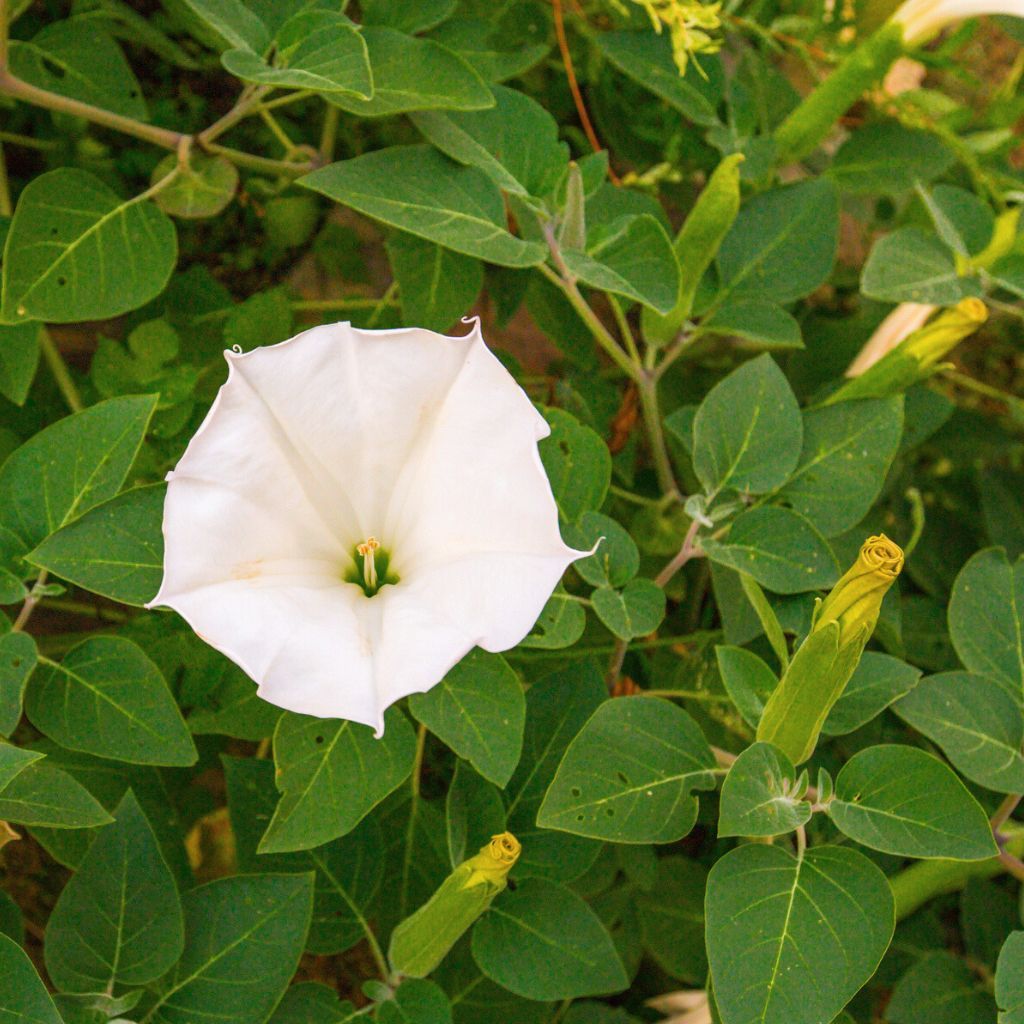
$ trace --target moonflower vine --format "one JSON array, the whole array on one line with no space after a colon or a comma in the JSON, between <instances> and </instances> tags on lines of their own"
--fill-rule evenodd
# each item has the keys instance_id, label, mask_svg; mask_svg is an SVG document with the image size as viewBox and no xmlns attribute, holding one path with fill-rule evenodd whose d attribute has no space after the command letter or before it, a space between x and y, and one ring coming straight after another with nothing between
<instances>
[{"instance_id":1,"label":"moonflower vine","mask_svg":"<svg viewBox=\"0 0 1024 1024\"><path fill-rule=\"evenodd\" d=\"M407 694L429 690L474 646L497 652L513 647L527 635L568 564L585 554L564 545L559 532L557 508L536 445L550 430L520 387L485 345L477 322L468 337L450 338L419 328L369 332L341 323L313 328L283 343L244 353L226 352L230 376L169 479L163 526L165 542L164 581L152 604L176 609L205 641L228 656L255 680L264 700L298 713L360 721L382 732L384 709Z\"/></svg>"}]
</instances>

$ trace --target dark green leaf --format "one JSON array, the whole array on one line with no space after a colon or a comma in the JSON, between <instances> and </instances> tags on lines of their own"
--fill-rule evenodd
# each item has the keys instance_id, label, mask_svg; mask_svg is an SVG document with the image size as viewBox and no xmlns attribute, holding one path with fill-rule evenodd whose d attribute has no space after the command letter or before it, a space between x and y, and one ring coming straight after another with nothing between
<instances>
[{"instance_id":1,"label":"dark green leaf","mask_svg":"<svg viewBox=\"0 0 1024 1024\"><path fill-rule=\"evenodd\" d=\"M245 47L260 53L269 45L270 38L267 26L255 13L240 0L181 0L185 5L203 24L211 30L222 43L221 49L232 47Z\"/></svg>"},{"instance_id":2,"label":"dark green leaf","mask_svg":"<svg viewBox=\"0 0 1024 1024\"><path fill-rule=\"evenodd\" d=\"M446 828L449 857L453 868L474 855L495 835L504 831L506 824L506 812L500 790L481 776L462 760L457 760L454 776L446 797Z\"/></svg>"},{"instance_id":3,"label":"dark green leaf","mask_svg":"<svg viewBox=\"0 0 1024 1024\"><path fill-rule=\"evenodd\" d=\"M635 898L642 930L643 945L660 967L673 977L694 985L703 985L707 971L704 935L704 899L708 871L697 861L676 854L658 859L656 878L649 891L638 893Z\"/></svg>"},{"instance_id":4,"label":"dark green leaf","mask_svg":"<svg viewBox=\"0 0 1024 1024\"><path fill-rule=\"evenodd\" d=\"M994 1008L993 998L963 959L946 952L934 952L920 959L898 982L887 1007L886 1018L892 1024L992 1024Z\"/></svg>"},{"instance_id":5,"label":"dark green leaf","mask_svg":"<svg viewBox=\"0 0 1024 1024\"><path fill-rule=\"evenodd\" d=\"M707 334L738 337L752 343L758 347L773 350L802 349L803 345L800 326L791 314L775 303L761 299L739 299L734 301L728 301L700 324L700 334Z\"/></svg>"},{"instance_id":6,"label":"dark green leaf","mask_svg":"<svg viewBox=\"0 0 1024 1024\"><path fill-rule=\"evenodd\" d=\"M605 498L611 479L611 457L607 446L598 434L564 410L549 408L543 412L551 428L551 435L540 442L540 454L562 517L567 523L577 522L584 512L599 509Z\"/></svg>"},{"instance_id":7,"label":"dark green leaf","mask_svg":"<svg viewBox=\"0 0 1024 1024\"><path fill-rule=\"evenodd\" d=\"M43 756L40 752L20 748L8 743L0 743L0 795L2 795L8 785L23 771Z\"/></svg>"},{"instance_id":8,"label":"dark green leaf","mask_svg":"<svg viewBox=\"0 0 1024 1024\"><path fill-rule=\"evenodd\" d=\"M627 531L615 520L598 512L585 512L576 525L567 527L563 532L566 542L580 550L589 550L597 546L593 554L574 562L573 567L585 581L596 587L607 585L620 588L635 576L639 568L640 558L636 543Z\"/></svg>"},{"instance_id":9,"label":"dark green leaf","mask_svg":"<svg viewBox=\"0 0 1024 1024\"><path fill-rule=\"evenodd\" d=\"M666 602L665 592L652 581L645 579L633 579L620 591L607 586L600 587L593 592L591 599L594 611L611 632L621 639L628 640L651 633L660 625L665 616Z\"/></svg>"},{"instance_id":10,"label":"dark green leaf","mask_svg":"<svg viewBox=\"0 0 1024 1024\"><path fill-rule=\"evenodd\" d=\"M864 654L842 694L831 710L822 731L828 735L843 735L860 728L896 701L913 690L921 676L921 671L916 667L891 656L877 652L869 651Z\"/></svg>"},{"instance_id":11,"label":"dark green leaf","mask_svg":"<svg viewBox=\"0 0 1024 1024\"><path fill-rule=\"evenodd\" d=\"M487 82L500 82L523 73L541 61L551 47L548 41L549 21L543 9L530 2L522 3L513 2L502 5L497 16L486 6L482 11L483 17L464 17L452 18L431 32L431 38L462 57Z\"/></svg>"},{"instance_id":12,"label":"dark green leaf","mask_svg":"<svg viewBox=\"0 0 1024 1024\"><path fill-rule=\"evenodd\" d=\"M31 826L43 826L59 829L74 829L105 825L113 820L88 791L62 770L52 766L45 759L24 767L0 792L0 820Z\"/></svg>"},{"instance_id":13,"label":"dark green leaf","mask_svg":"<svg viewBox=\"0 0 1024 1024\"><path fill-rule=\"evenodd\" d=\"M23 405L26 399L37 369L40 353L38 337L41 326L35 323L23 323L18 325L0 327L0 394L17 405Z\"/></svg>"},{"instance_id":14,"label":"dark green leaf","mask_svg":"<svg viewBox=\"0 0 1024 1024\"><path fill-rule=\"evenodd\" d=\"M452 1008L447 996L436 984L427 980L412 978L404 981L400 984L392 999L380 1003L376 1019L380 1024L452 1024Z\"/></svg>"},{"instance_id":15,"label":"dark green leaf","mask_svg":"<svg viewBox=\"0 0 1024 1024\"><path fill-rule=\"evenodd\" d=\"M11 632L0 637L0 736L10 736L20 721L25 685L37 663L37 647L31 636L23 632ZM6 749L0 745L0 750Z\"/></svg>"},{"instance_id":16,"label":"dark green leaf","mask_svg":"<svg viewBox=\"0 0 1024 1024\"><path fill-rule=\"evenodd\" d=\"M843 190L859 194L881 194L895 196L913 190L918 182L928 182L942 174L955 162L955 154L932 132L907 128L895 121L879 121L870 124L852 134L837 152L829 173Z\"/></svg>"},{"instance_id":17,"label":"dark green leaf","mask_svg":"<svg viewBox=\"0 0 1024 1024\"><path fill-rule=\"evenodd\" d=\"M155 196L155 203L166 213L184 219L199 219L212 217L221 212L234 197L238 187L239 175L235 165L222 156L194 153L175 179ZM171 173L178 161L176 154L171 154L155 166L150 181L154 184Z\"/></svg>"},{"instance_id":18,"label":"dark green leaf","mask_svg":"<svg viewBox=\"0 0 1024 1024\"><path fill-rule=\"evenodd\" d=\"M572 646L582 635L586 626L586 615L583 607L559 586L545 605L531 633L519 645L528 648L554 650Z\"/></svg>"},{"instance_id":19,"label":"dark green leaf","mask_svg":"<svg viewBox=\"0 0 1024 1024\"><path fill-rule=\"evenodd\" d=\"M458 8L457 0L422 0L413 6L401 0L365 0L361 5L363 22L368 25L382 25L411 34L422 32L434 27L447 19Z\"/></svg>"},{"instance_id":20,"label":"dark green leaf","mask_svg":"<svg viewBox=\"0 0 1024 1024\"><path fill-rule=\"evenodd\" d=\"M778 678L769 666L755 653L736 646L720 645L714 648L720 674L727 693L743 719L752 728L756 728L768 699L778 684Z\"/></svg>"},{"instance_id":21,"label":"dark green leaf","mask_svg":"<svg viewBox=\"0 0 1024 1024\"><path fill-rule=\"evenodd\" d=\"M1015 931L1008 939L999 955L995 981L995 993L1000 1012L998 1024L1022 1024L1024 1020L1024 931Z\"/></svg>"},{"instance_id":22,"label":"dark green leaf","mask_svg":"<svg viewBox=\"0 0 1024 1024\"><path fill-rule=\"evenodd\" d=\"M6 1019L6 1024L64 1024L51 998L27 955L16 942L5 934L0 933L0 1006Z\"/></svg>"},{"instance_id":23,"label":"dark green leaf","mask_svg":"<svg viewBox=\"0 0 1024 1024\"><path fill-rule=\"evenodd\" d=\"M863 268L861 279L861 291L867 296L885 301L927 303L938 305L952 305L964 297L978 292L968 278L961 278L958 274L953 254L939 239L916 226L900 228L876 242Z\"/></svg>"},{"instance_id":24,"label":"dark green leaf","mask_svg":"<svg viewBox=\"0 0 1024 1024\"><path fill-rule=\"evenodd\" d=\"M290 986L266 1024L344 1024L358 1020L361 1016L349 1002L340 1003L336 992L328 986L317 982L302 982Z\"/></svg>"},{"instance_id":25,"label":"dark green leaf","mask_svg":"<svg viewBox=\"0 0 1024 1024\"><path fill-rule=\"evenodd\" d=\"M730 768L722 788L718 834L720 838L731 836L772 836L788 833L810 820L811 808L796 785L797 775L792 764L782 751L768 743L758 742L744 750Z\"/></svg>"}]
</instances>

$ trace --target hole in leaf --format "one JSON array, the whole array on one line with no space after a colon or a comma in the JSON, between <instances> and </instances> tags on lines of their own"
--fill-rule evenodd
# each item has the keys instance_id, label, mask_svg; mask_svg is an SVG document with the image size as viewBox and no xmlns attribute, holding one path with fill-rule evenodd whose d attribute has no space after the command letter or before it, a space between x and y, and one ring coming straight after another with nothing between
<instances>
[{"instance_id":1,"label":"hole in leaf","mask_svg":"<svg viewBox=\"0 0 1024 1024\"><path fill-rule=\"evenodd\" d=\"M615 810L611 807L607 807L605 810L606 815L610 818L615 816Z\"/></svg>"},{"instance_id":2,"label":"hole in leaf","mask_svg":"<svg viewBox=\"0 0 1024 1024\"><path fill-rule=\"evenodd\" d=\"M12 667L16 669L22 665L22 660L19 656L19 658L14 658L11 663Z\"/></svg>"},{"instance_id":3,"label":"hole in leaf","mask_svg":"<svg viewBox=\"0 0 1024 1024\"><path fill-rule=\"evenodd\" d=\"M582 822L584 819L584 815L579 813L576 817L577 822Z\"/></svg>"},{"instance_id":4,"label":"hole in leaf","mask_svg":"<svg viewBox=\"0 0 1024 1024\"><path fill-rule=\"evenodd\" d=\"M64 287L67 283L67 279L62 276L57 279L58 286Z\"/></svg>"},{"instance_id":5,"label":"hole in leaf","mask_svg":"<svg viewBox=\"0 0 1024 1024\"><path fill-rule=\"evenodd\" d=\"M324 736L318 734L315 738L315 743L319 745L323 743L324 741Z\"/></svg>"},{"instance_id":6,"label":"hole in leaf","mask_svg":"<svg viewBox=\"0 0 1024 1024\"><path fill-rule=\"evenodd\" d=\"M621 771L617 771L616 774L619 781L624 785L629 785L629 780L627 776Z\"/></svg>"},{"instance_id":7,"label":"hole in leaf","mask_svg":"<svg viewBox=\"0 0 1024 1024\"><path fill-rule=\"evenodd\" d=\"M581 792L580 788L576 787L572 787L570 792L573 797L581 797Z\"/></svg>"},{"instance_id":8,"label":"hole in leaf","mask_svg":"<svg viewBox=\"0 0 1024 1024\"><path fill-rule=\"evenodd\" d=\"M61 80L65 78L66 72L64 68L55 61L44 55L41 58L41 62L48 73L57 79Z\"/></svg>"}]
</instances>

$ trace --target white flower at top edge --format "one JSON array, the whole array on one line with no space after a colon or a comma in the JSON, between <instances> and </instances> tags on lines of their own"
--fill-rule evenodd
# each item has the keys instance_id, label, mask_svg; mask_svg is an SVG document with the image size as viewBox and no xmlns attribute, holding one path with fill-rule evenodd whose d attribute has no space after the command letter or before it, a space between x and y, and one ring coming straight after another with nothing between
<instances>
[{"instance_id":1,"label":"white flower at top edge","mask_svg":"<svg viewBox=\"0 0 1024 1024\"><path fill-rule=\"evenodd\" d=\"M430 689L474 646L501 652L524 639L569 563L585 554L565 546L559 533L557 509L536 445L550 430L519 386L484 344L477 322L468 338L450 338L419 328L367 332L343 323L313 328L284 343L241 354L226 353L230 376L169 480L163 526L165 549L163 586L150 605L176 609L205 641L228 656L256 681L263 699L294 712L361 722L382 731L384 709L404 696Z\"/></svg>"},{"instance_id":2,"label":"white flower at top edge","mask_svg":"<svg viewBox=\"0 0 1024 1024\"><path fill-rule=\"evenodd\" d=\"M925 42L949 24L966 18L990 15L1001 15L1024 17L1024 0L906 0L896 11L892 19L903 27L903 39L909 46Z\"/></svg>"}]
</instances>

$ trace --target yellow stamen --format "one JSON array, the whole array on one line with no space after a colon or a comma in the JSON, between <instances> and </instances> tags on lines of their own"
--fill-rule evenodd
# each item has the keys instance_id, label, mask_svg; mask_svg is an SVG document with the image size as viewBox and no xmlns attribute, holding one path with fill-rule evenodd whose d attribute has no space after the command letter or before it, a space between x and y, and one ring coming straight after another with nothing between
<instances>
[{"instance_id":1,"label":"yellow stamen","mask_svg":"<svg viewBox=\"0 0 1024 1024\"><path fill-rule=\"evenodd\" d=\"M380 548L380 544L375 537L371 536L364 542L357 545L357 552L363 559L363 577L366 587L372 591L377 589L378 579L375 562L374 552Z\"/></svg>"}]
</instances>

